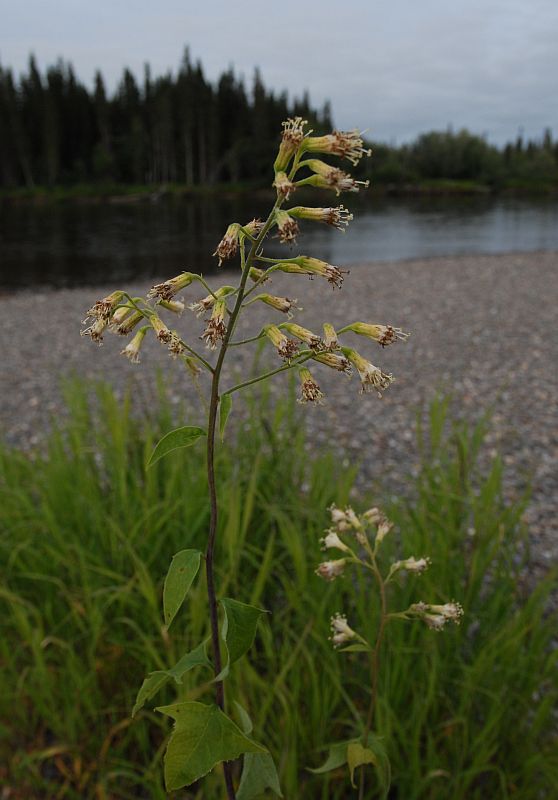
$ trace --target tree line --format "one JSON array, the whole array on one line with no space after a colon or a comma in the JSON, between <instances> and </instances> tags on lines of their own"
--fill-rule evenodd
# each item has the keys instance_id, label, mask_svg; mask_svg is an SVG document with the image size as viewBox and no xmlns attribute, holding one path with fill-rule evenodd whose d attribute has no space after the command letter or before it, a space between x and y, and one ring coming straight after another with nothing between
<instances>
[{"instance_id":1,"label":"tree line","mask_svg":"<svg viewBox=\"0 0 558 800\"><path fill-rule=\"evenodd\" d=\"M141 82L126 68L115 91L109 97L102 74L96 72L93 89L88 89L76 76L71 64L61 60L41 73L32 56L27 71L16 78L11 69L0 66L0 188L70 185L80 183L112 183L154 185L178 183L190 186L224 183L267 184L282 121L290 116L303 116L319 134L333 128L329 102L321 109L314 109L307 94L290 102L287 94L267 90L257 70L250 88L229 68L214 84L206 78L200 61L193 63L186 49L177 73L154 77L147 65ZM376 183L399 187L431 180L475 181L497 188L505 185L558 184L558 146L547 129L538 141L525 141L522 135L501 149L467 131L448 131L423 134L414 143L398 146L372 142L374 158L361 163L359 177L368 176Z\"/></svg>"}]
</instances>

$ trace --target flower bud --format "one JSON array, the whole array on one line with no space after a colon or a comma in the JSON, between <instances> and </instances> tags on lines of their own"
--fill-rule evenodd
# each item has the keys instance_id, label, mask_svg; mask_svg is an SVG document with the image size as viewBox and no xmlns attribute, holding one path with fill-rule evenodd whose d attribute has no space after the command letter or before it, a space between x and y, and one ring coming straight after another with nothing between
<instances>
[{"instance_id":1,"label":"flower bud","mask_svg":"<svg viewBox=\"0 0 558 800\"><path fill-rule=\"evenodd\" d=\"M392 530L394 524L385 517L382 514L377 523L378 527L375 539L375 544L379 546L388 533Z\"/></svg>"},{"instance_id":2,"label":"flower bud","mask_svg":"<svg viewBox=\"0 0 558 800\"><path fill-rule=\"evenodd\" d=\"M301 380L301 396L299 400L300 403L314 402L321 404L323 394L319 386L312 376L310 372L307 368L303 367L299 369L299 376Z\"/></svg>"},{"instance_id":3,"label":"flower bud","mask_svg":"<svg viewBox=\"0 0 558 800\"><path fill-rule=\"evenodd\" d=\"M138 331L122 351L121 354L126 356L132 363L140 363L139 354L140 349L146 334L150 327L146 325L139 329Z\"/></svg>"},{"instance_id":4,"label":"flower bud","mask_svg":"<svg viewBox=\"0 0 558 800\"><path fill-rule=\"evenodd\" d=\"M219 257L218 265L221 266L224 260L226 260L236 255L238 248L241 225L238 223L231 223L228 227L224 236L218 245L216 250L212 255Z\"/></svg>"},{"instance_id":5,"label":"flower bud","mask_svg":"<svg viewBox=\"0 0 558 800\"><path fill-rule=\"evenodd\" d=\"M185 306L183 302L174 300L160 300L158 303L159 306L179 315L183 313Z\"/></svg>"},{"instance_id":6,"label":"flower bud","mask_svg":"<svg viewBox=\"0 0 558 800\"><path fill-rule=\"evenodd\" d=\"M171 301L174 296L180 291L190 285L196 277L192 272L184 272L177 276L161 283L154 285L149 291L147 295L149 298L158 299L162 301Z\"/></svg>"},{"instance_id":7,"label":"flower bud","mask_svg":"<svg viewBox=\"0 0 558 800\"><path fill-rule=\"evenodd\" d=\"M339 346L338 338L334 326L329 323L324 323L323 326L324 335L323 340L324 346L327 350L331 351L337 349Z\"/></svg>"},{"instance_id":8,"label":"flower bud","mask_svg":"<svg viewBox=\"0 0 558 800\"><path fill-rule=\"evenodd\" d=\"M110 323L110 328L112 331L116 331L119 325L132 313L132 309L130 307L122 306L116 309L111 318Z\"/></svg>"},{"instance_id":9,"label":"flower bud","mask_svg":"<svg viewBox=\"0 0 558 800\"><path fill-rule=\"evenodd\" d=\"M338 613L331 617L331 627L332 635L330 638L335 648L355 638L357 635L355 631L351 629L347 622L347 616Z\"/></svg>"},{"instance_id":10,"label":"flower bud","mask_svg":"<svg viewBox=\"0 0 558 800\"><path fill-rule=\"evenodd\" d=\"M362 388L362 392L366 392L375 390L380 398L382 396L381 391L387 389L393 381L393 375L385 373L362 357L359 353L351 348L343 347L341 349L343 353L347 358L356 368L360 376Z\"/></svg>"},{"instance_id":11,"label":"flower bud","mask_svg":"<svg viewBox=\"0 0 558 800\"><path fill-rule=\"evenodd\" d=\"M405 341L411 334L403 332L400 328L395 328L389 325L370 324L361 322L356 322L343 328L343 331L351 331L359 335L366 336L378 342L383 347L400 340Z\"/></svg>"},{"instance_id":12,"label":"flower bud","mask_svg":"<svg viewBox=\"0 0 558 800\"><path fill-rule=\"evenodd\" d=\"M316 570L317 575L327 581L331 582L344 573L346 563L346 559L342 558L342 559L323 562L319 564Z\"/></svg>"},{"instance_id":13,"label":"flower bud","mask_svg":"<svg viewBox=\"0 0 558 800\"><path fill-rule=\"evenodd\" d=\"M281 143L279 149L274 165L274 172L285 172L293 156L298 149L304 138L304 127L308 122L300 117L294 118L290 118L286 121L282 123L283 130Z\"/></svg>"},{"instance_id":14,"label":"flower bud","mask_svg":"<svg viewBox=\"0 0 558 800\"><path fill-rule=\"evenodd\" d=\"M265 283L270 278L265 277L265 271L261 269L255 267L251 267L249 272L249 276L252 281L256 283L257 282Z\"/></svg>"},{"instance_id":15,"label":"flower bud","mask_svg":"<svg viewBox=\"0 0 558 800\"><path fill-rule=\"evenodd\" d=\"M431 563L430 558L424 558L416 559L413 557L393 563L390 569L390 575L392 575L399 571L404 570L410 572L414 572L419 574L425 571Z\"/></svg>"}]
</instances>

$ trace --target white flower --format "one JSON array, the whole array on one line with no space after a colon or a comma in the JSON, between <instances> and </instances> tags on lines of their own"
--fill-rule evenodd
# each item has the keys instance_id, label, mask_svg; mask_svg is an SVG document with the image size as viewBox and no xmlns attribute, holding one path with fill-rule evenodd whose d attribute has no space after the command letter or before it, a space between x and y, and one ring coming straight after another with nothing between
<instances>
[{"instance_id":1,"label":"white flower","mask_svg":"<svg viewBox=\"0 0 558 800\"><path fill-rule=\"evenodd\" d=\"M338 613L331 617L331 627L332 635L330 638L333 643L334 647L338 647L343 644L355 638L357 635L354 630L351 629L347 622L347 616Z\"/></svg>"},{"instance_id":2,"label":"white flower","mask_svg":"<svg viewBox=\"0 0 558 800\"><path fill-rule=\"evenodd\" d=\"M316 574L328 581L332 581L336 578L343 574L346 563L346 559L340 559L320 563L316 571Z\"/></svg>"},{"instance_id":3,"label":"white flower","mask_svg":"<svg viewBox=\"0 0 558 800\"><path fill-rule=\"evenodd\" d=\"M348 552L351 550L341 540L336 532L332 530L327 532L326 536L321 539L322 549L338 549L342 551Z\"/></svg>"}]
</instances>

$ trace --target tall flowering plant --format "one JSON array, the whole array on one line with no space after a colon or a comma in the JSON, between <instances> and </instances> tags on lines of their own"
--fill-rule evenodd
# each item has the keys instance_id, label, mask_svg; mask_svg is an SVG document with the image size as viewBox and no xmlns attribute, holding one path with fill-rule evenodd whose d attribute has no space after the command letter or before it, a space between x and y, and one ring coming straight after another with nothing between
<instances>
[{"instance_id":1,"label":"tall flowering plant","mask_svg":"<svg viewBox=\"0 0 558 800\"><path fill-rule=\"evenodd\" d=\"M343 344L343 333L355 333L384 347L408 336L400 329L391 325L357 321L338 327L325 319L321 331L313 331L292 320L297 312L296 301L269 293L266 286L275 272L291 274L293 282L304 276L327 281L333 289L341 289L346 271L306 254L284 259L264 256L264 243L274 229L283 243L292 244L299 233L299 220L309 220L343 231L353 217L343 205L325 208L298 206L283 207L302 185L340 192L357 192L367 185L319 156L342 158L354 164L369 154L358 131L339 132L317 137L305 130L306 122L299 117L285 121L274 168L276 199L265 221L231 222L214 252L219 264L238 257L240 268L238 283L211 288L201 275L186 271L151 288L144 299L119 289L90 307L83 334L100 344L107 330L130 338L121 353L137 364L145 337L154 337L196 377L205 372L210 380L206 426L185 426L167 433L157 444L150 458L149 466L173 450L205 440L210 518L205 553L188 548L174 555L163 586L163 624L168 628L181 608L201 566L205 564L208 610L208 637L169 670L152 672L144 681L138 693L134 715L170 680L180 683L185 673L199 667L213 670L214 703L187 701L159 707L158 711L172 718L175 724L165 755L165 780L169 792L190 785L222 763L227 797L247 800L268 788L281 795L274 763L266 747L255 740L248 715L238 707L239 725L229 716L230 703L225 703L225 682L231 668L251 648L263 610L230 598L218 597L214 566L219 507L215 476L217 425L223 438L234 395L249 386L287 372L298 371L301 403L321 403L323 394L312 370L324 368L347 374L357 370L363 391L383 392L394 379L352 347ZM268 341L278 362L259 375L230 386L222 386L222 372L226 357L259 340ZM180 315L186 306L179 296L183 291L192 292L201 285L206 294L189 305L189 309L206 320L201 336L208 350L202 352L163 319L163 314ZM234 337L238 321L256 302L269 308L270 321L251 337L243 340ZM238 787L236 760L243 755L243 768ZM348 635L339 616L337 638ZM338 570L335 561L321 571Z\"/></svg>"}]
</instances>

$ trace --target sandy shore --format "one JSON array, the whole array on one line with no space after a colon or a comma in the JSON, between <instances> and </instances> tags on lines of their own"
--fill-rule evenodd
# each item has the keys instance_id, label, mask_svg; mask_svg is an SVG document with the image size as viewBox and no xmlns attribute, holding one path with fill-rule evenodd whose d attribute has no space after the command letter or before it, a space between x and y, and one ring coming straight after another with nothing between
<instances>
[{"instance_id":1,"label":"sandy shore","mask_svg":"<svg viewBox=\"0 0 558 800\"><path fill-rule=\"evenodd\" d=\"M533 500L528 514L536 558L542 567L558 556L557 498L558 494L558 432L556 408L558 393L558 337L555 330L558 305L558 252L454 257L354 266L341 291L332 292L326 282L293 275L274 280L268 291L297 298L304 309L295 320L311 328L326 320L338 325L357 320L390 323L412 332L410 340L385 349L354 336L347 340L383 369L394 374L396 381L380 401L375 395L361 395L357 378L349 380L322 367L314 371L329 399L323 407L305 410L316 445L333 441L347 456L362 458L362 481L379 481L387 491L404 489L406 474L416 467L415 421L417 409L440 391L451 393L455 410L473 420L491 405L494 412L487 453L497 449L503 452L508 471L507 491L512 494L521 491L528 476L534 480ZM186 376L173 370L163 349L148 341L140 369L118 355L124 340L108 335L102 349L78 335L85 308L109 291L102 287L97 290L26 291L1 297L0 426L8 443L28 446L38 442L48 426L50 416L61 409L60 377L73 373L88 378L105 378L121 390L132 381L138 403L148 403L153 394L153 374L157 368L168 369L170 391L177 400L186 395L193 399L193 417L198 405ZM247 335L280 315L257 303L242 329ZM173 323L193 343L201 332L200 322L189 312ZM263 363L276 366L276 356L268 350ZM141 295L147 286L126 287ZM189 291L187 299L196 299L200 293ZM225 273L216 285L230 281ZM277 392L286 384L278 382Z\"/></svg>"}]
</instances>

